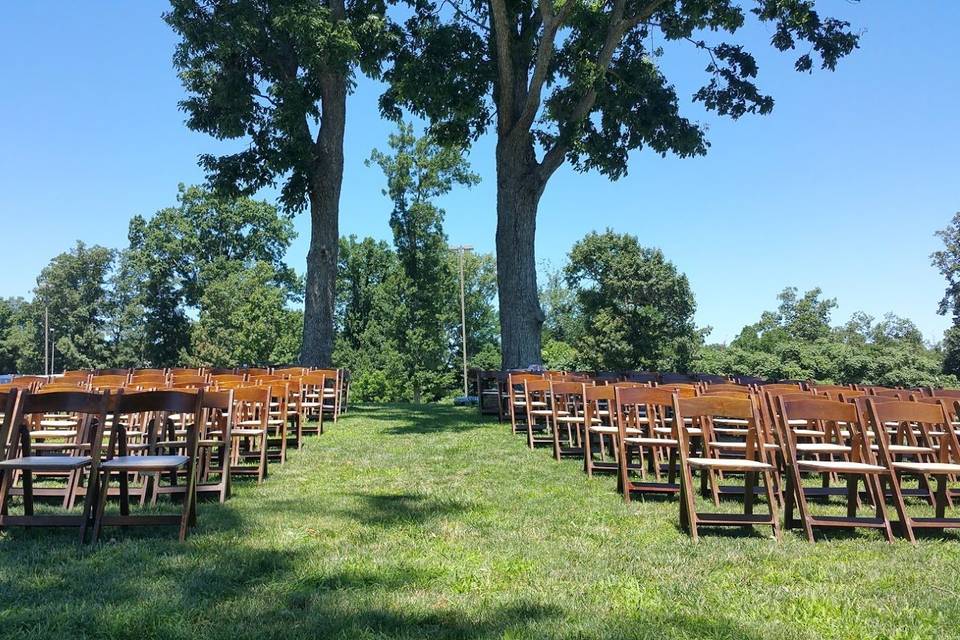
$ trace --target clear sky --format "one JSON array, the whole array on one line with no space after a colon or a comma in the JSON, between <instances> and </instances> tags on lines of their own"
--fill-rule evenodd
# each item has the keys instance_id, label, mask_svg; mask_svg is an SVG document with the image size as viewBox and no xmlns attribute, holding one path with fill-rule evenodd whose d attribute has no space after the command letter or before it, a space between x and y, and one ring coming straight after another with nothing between
<instances>
[{"instance_id":1,"label":"clear sky","mask_svg":"<svg viewBox=\"0 0 960 640\"><path fill-rule=\"evenodd\" d=\"M630 174L617 183L563 169L550 182L539 209L537 259L559 266L572 244L590 230L607 227L637 235L644 244L658 246L689 276L698 302L697 322L715 327L711 340L727 340L770 307L783 286L820 287L841 304L833 320L838 324L859 309L879 317L888 310L913 319L929 339L938 340L948 323L935 312L944 284L927 259L938 243L932 234L960 209L960 74L959 3L946 0L908 3L879 0L861 3L820 1L823 12L848 18L864 32L861 47L834 72L793 73L792 59L768 47L770 30L751 26L741 37L759 57L761 86L777 98L773 114L733 122L708 114L687 99L703 81L704 58L684 48L668 48L662 60L692 117L710 126L711 149L708 157L682 161L642 151L633 155ZM0 216L4 269L0 270L0 296L29 295L39 269L78 240L119 248L125 244L128 219L173 204L178 183L202 182L197 155L222 148L210 138L187 130L176 104L184 95L170 63L176 39L160 17L166 3L156 1L36 2L6 4L0 30L3 88L0 97ZM363 80L349 102L341 232L389 239L389 202L380 194L382 175L362 163L373 147L382 146L392 126L380 120L375 106L379 86ZM495 222L493 140L477 143L470 157L484 181L472 190L456 192L445 199L449 240L493 251ZM303 272L309 220L303 215L296 222L301 234L288 254L289 263Z\"/></svg>"}]
</instances>

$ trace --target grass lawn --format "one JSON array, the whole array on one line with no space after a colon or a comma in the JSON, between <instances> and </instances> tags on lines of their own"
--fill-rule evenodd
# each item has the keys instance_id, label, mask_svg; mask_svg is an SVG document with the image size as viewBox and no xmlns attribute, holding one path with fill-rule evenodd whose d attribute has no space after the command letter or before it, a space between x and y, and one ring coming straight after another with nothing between
<instances>
[{"instance_id":1,"label":"grass lawn","mask_svg":"<svg viewBox=\"0 0 960 640\"><path fill-rule=\"evenodd\" d=\"M696 546L679 530L676 500L623 504L611 477L586 478L575 461L554 462L547 450L531 451L503 425L478 419L474 411L450 407L357 407L326 434L312 439L282 468L274 465L264 486L239 481L228 504L201 503L199 526L185 544L177 544L173 529L109 529L98 547L77 548L74 531L12 530L0 534L0 637L223 638L535 638L960 638L960 536L925 537L914 547L902 541L890 546L872 534L836 534L812 546L790 531L779 545L764 533L706 533Z\"/></svg>"}]
</instances>

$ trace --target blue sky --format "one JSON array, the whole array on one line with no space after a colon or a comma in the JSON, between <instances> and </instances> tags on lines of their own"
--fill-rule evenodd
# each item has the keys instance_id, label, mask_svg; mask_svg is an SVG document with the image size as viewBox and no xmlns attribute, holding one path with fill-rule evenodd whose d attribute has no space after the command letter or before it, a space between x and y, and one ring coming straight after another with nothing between
<instances>
[{"instance_id":1,"label":"blue sky","mask_svg":"<svg viewBox=\"0 0 960 640\"><path fill-rule=\"evenodd\" d=\"M715 327L711 340L726 341L776 303L775 296L784 286L819 287L841 304L833 319L839 324L857 309L879 316L888 311L912 318L929 339L938 340L949 322L935 313L944 284L927 259L938 243L932 234L960 209L957 150L960 146L960 39L956 38L960 2L889 2L819 2L825 12L847 18L864 31L861 47L833 73L796 74L790 58L767 47L769 29L750 26L739 37L758 55L761 86L777 99L773 114L732 122L707 113L687 99L703 81L704 58L685 48L668 47L661 61L684 101L686 114L710 127L710 155L687 161L640 151L633 156L629 175L617 183L564 168L550 182L539 209L537 259L559 267L572 243L591 230L607 227L637 235L644 244L658 246L689 277L698 301L697 323ZM74 3L39 1L6 5L0 29L0 59L4 60L4 88L0 104L0 217L5 268L0 273L0 296L29 295L41 267L77 240L122 248L129 218L173 204L178 183L202 182L196 156L222 147L208 137L186 130L176 102L184 95L170 63L176 39L160 18L166 3L154 1ZM373 147L382 146L392 126L380 120L375 106L379 86L363 80L349 102L341 232L389 239L389 202L380 194L382 175L362 163ZM444 198L450 241L493 251L495 191L491 138L476 144L470 158L484 182ZM303 215L296 220L301 234L288 254L288 263L303 271L309 222Z\"/></svg>"}]
</instances>

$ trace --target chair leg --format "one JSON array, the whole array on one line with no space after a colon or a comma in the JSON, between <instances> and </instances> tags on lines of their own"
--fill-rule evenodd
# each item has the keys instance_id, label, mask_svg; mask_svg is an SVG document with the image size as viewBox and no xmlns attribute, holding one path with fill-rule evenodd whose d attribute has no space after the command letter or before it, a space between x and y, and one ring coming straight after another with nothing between
<instances>
[{"instance_id":1,"label":"chair leg","mask_svg":"<svg viewBox=\"0 0 960 640\"><path fill-rule=\"evenodd\" d=\"M99 489L97 493L96 511L94 517L94 526L91 543L95 543L99 541L108 494L110 472L100 472L101 478L97 478L96 481L99 485ZM91 477L91 482L95 481Z\"/></svg>"}]
</instances>

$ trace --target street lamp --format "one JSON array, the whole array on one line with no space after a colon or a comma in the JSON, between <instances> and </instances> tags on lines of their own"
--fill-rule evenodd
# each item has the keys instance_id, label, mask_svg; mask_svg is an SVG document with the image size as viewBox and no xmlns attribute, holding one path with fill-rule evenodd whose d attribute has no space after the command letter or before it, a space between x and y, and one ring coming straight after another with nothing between
<instances>
[{"instance_id":1,"label":"street lamp","mask_svg":"<svg viewBox=\"0 0 960 640\"><path fill-rule=\"evenodd\" d=\"M465 287L464 260L465 252L474 250L471 245L462 245L455 247L450 247L450 249L459 252L460 292L461 319L462 337L462 356L463 378L464 396L468 397L467 359L466 340L465 301Z\"/></svg>"}]
</instances>

